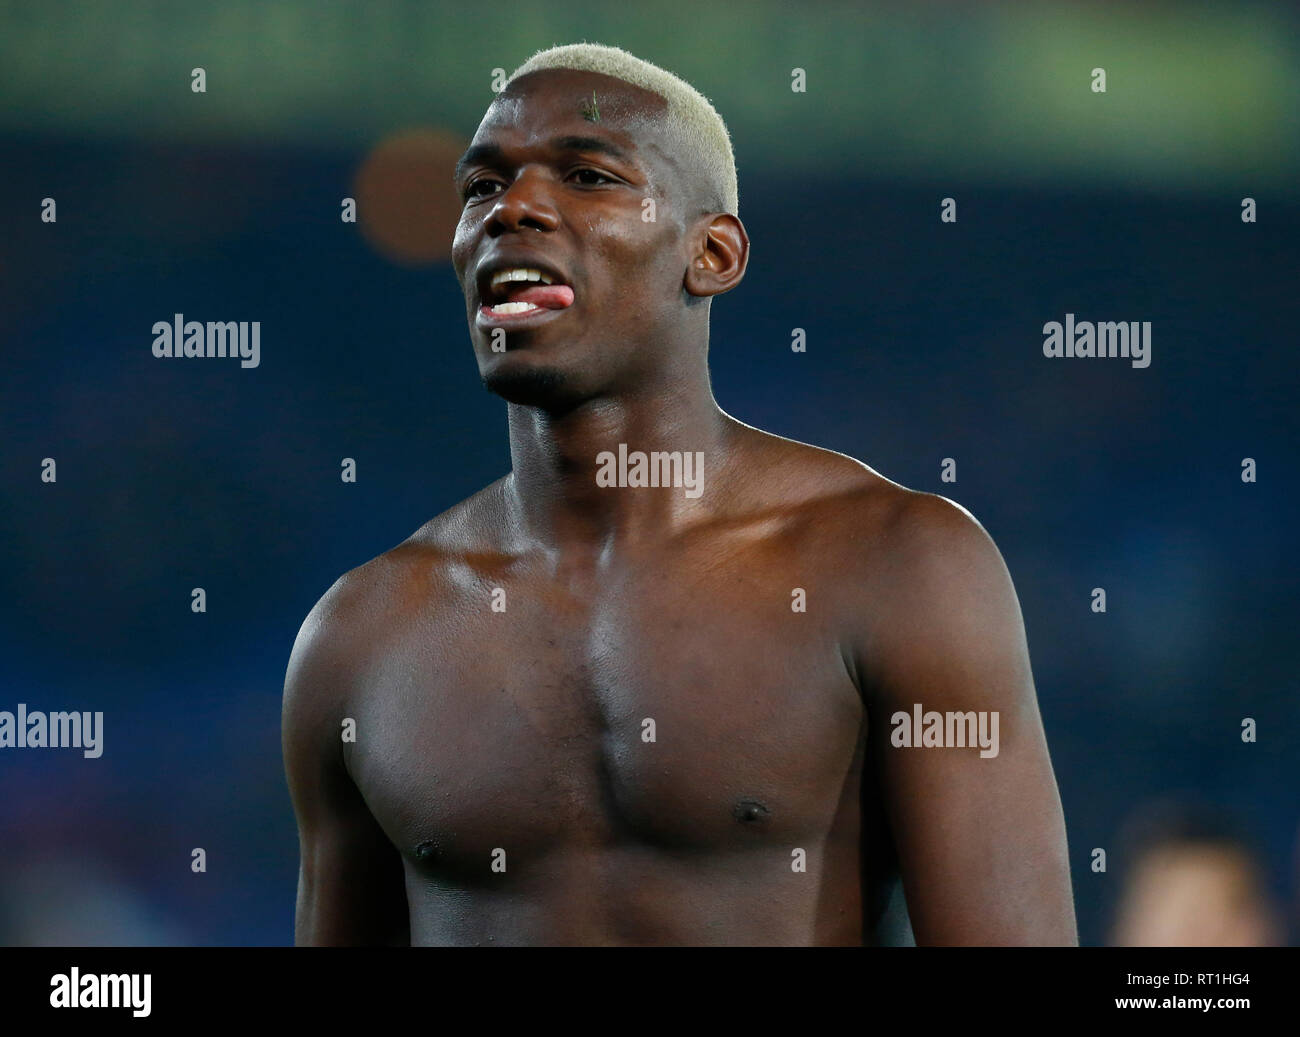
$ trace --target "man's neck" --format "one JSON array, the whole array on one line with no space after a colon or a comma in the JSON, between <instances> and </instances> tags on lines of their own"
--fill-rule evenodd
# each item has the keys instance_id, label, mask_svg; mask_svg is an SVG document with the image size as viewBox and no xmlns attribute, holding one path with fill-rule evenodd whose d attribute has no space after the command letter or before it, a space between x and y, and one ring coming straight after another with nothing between
<instances>
[{"instance_id":1,"label":"man's neck","mask_svg":"<svg viewBox=\"0 0 1300 1037\"><path fill-rule=\"evenodd\" d=\"M736 423L719 409L706 379L688 384L679 384L637 397L602 397L593 399L560 416L516 404L509 405L509 437L513 471L506 484L507 507L516 533L526 540L563 553L604 555L616 547L657 537L698 519L710 510L710 478L716 483L726 465ZM680 486L603 485L611 474L620 481L629 469L610 462L621 455L625 457L635 458L635 453L676 452L689 463L702 461L700 489Z\"/></svg>"}]
</instances>

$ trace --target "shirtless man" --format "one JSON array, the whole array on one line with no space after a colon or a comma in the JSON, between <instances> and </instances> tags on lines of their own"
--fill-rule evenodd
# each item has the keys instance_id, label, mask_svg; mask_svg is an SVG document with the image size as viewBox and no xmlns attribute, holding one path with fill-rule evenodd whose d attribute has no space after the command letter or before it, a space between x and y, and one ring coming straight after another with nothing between
<instances>
[{"instance_id":1,"label":"shirtless man","mask_svg":"<svg viewBox=\"0 0 1300 1037\"><path fill-rule=\"evenodd\" d=\"M426 524L401 545L342 577L306 617L287 667L283 751L302 844L295 938L299 944L867 944L900 876L918 944L1076 944L1062 810L1039 716L1017 596L998 550L970 513L940 496L906 490L853 459L758 431L725 414L713 399L707 367L710 300L741 283L748 257L727 133L711 105L680 80L617 49L580 45L534 55L491 105L455 175L465 204L452 249L482 380L507 402L512 472ZM895 718L918 708L998 716L998 749L900 745ZM702 459L695 486L608 485L619 447ZM493 277L511 269L538 272L531 286Z\"/></svg>"}]
</instances>

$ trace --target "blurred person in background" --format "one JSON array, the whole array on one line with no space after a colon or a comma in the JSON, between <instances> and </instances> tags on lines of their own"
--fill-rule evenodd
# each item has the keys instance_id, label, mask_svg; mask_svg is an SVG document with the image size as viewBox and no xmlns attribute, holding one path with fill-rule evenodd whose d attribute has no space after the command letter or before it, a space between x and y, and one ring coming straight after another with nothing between
<instances>
[{"instance_id":1,"label":"blurred person in background","mask_svg":"<svg viewBox=\"0 0 1300 1037\"><path fill-rule=\"evenodd\" d=\"M1163 804L1141 810L1131 819L1121 840L1126 868L1111 938L1112 945L1179 947L1220 946L1279 946L1285 939L1279 910L1267 888L1266 870L1260 856L1229 815L1203 807Z\"/></svg>"}]
</instances>

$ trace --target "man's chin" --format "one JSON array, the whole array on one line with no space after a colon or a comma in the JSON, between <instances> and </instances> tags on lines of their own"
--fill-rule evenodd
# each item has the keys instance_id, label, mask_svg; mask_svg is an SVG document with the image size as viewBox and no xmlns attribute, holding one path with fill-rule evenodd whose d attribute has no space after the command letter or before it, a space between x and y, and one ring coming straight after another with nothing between
<instances>
[{"instance_id":1,"label":"man's chin","mask_svg":"<svg viewBox=\"0 0 1300 1037\"><path fill-rule=\"evenodd\" d=\"M580 402L571 378L558 368L506 363L497 365L481 378L484 388L512 404L541 408L549 411L566 410Z\"/></svg>"}]
</instances>

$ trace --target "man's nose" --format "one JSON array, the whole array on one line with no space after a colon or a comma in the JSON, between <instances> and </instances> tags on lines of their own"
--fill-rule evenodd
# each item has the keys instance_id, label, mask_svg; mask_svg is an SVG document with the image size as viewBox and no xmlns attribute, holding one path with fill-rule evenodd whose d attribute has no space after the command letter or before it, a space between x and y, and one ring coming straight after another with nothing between
<instances>
[{"instance_id":1,"label":"man's nose","mask_svg":"<svg viewBox=\"0 0 1300 1037\"><path fill-rule=\"evenodd\" d=\"M522 229L553 230L558 226L559 218L551 194L553 187L542 174L524 171L498 197L489 215L488 228L490 233L503 233Z\"/></svg>"}]
</instances>

